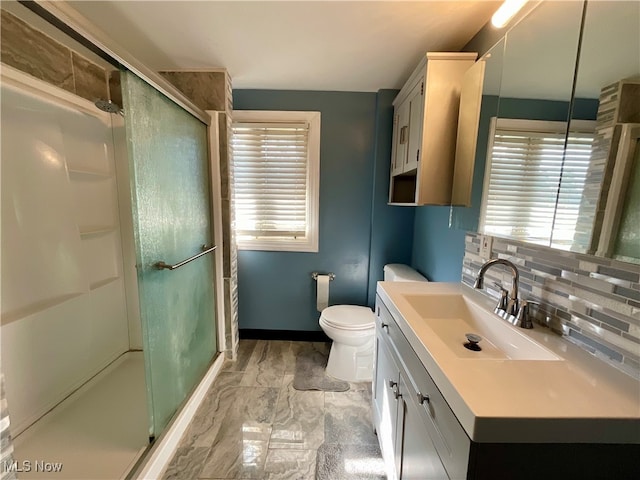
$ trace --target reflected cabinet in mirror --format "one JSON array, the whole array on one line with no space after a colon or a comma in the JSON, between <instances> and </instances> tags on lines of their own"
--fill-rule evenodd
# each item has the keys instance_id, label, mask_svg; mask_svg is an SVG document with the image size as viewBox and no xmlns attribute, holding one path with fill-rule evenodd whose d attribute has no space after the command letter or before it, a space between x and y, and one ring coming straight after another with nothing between
<instances>
[{"instance_id":1,"label":"reflected cabinet in mirror","mask_svg":"<svg viewBox=\"0 0 640 480\"><path fill-rule=\"evenodd\" d=\"M638 165L640 122L640 2L558 2L544 1L506 34L504 38L483 57L485 73L478 123L471 208L452 207L451 226L561 249L612 257L640 264L640 169Z\"/></svg>"}]
</instances>

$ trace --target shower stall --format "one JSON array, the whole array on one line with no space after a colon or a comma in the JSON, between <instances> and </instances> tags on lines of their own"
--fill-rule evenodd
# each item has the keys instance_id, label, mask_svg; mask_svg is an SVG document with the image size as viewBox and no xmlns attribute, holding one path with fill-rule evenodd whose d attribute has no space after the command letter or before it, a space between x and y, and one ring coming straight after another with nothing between
<instances>
[{"instance_id":1,"label":"shower stall","mask_svg":"<svg viewBox=\"0 0 640 480\"><path fill-rule=\"evenodd\" d=\"M103 98L85 98L21 68L19 47L11 51L11 24L33 49L34 39L48 42L40 48L51 51L58 41L29 24L30 14L13 19L3 10L1 170L1 370L4 375L15 463L3 467L23 478L50 478L53 472L61 471L61 478L123 478L160 437L211 365L220 350L215 290L220 274L214 255L212 188L207 124L118 62L114 66L122 103Z\"/></svg>"}]
</instances>

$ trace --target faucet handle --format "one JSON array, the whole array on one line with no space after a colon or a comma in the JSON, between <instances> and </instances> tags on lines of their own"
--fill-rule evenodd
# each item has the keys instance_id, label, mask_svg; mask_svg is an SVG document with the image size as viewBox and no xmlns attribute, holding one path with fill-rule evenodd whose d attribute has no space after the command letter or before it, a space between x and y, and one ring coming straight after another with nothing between
<instances>
[{"instance_id":1,"label":"faucet handle","mask_svg":"<svg viewBox=\"0 0 640 480\"><path fill-rule=\"evenodd\" d=\"M500 283L496 281L494 285L499 288L500 294L500 298L493 312L501 316L502 313L507 311L509 299L508 301L508 292Z\"/></svg>"},{"instance_id":2,"label":"faucet handle","mask_svg":"<svg viewBox=\"0 0 640 480\"><path fill-rule=\"evenodd\" d=\"M535 304L538 302L529 302L526 300L522 300L520 303L520 307L515 318L513 325L522 328L529 329L533 329L533 324L529 314L529 303L533 303Z\"/></svg>"}]
</instances>

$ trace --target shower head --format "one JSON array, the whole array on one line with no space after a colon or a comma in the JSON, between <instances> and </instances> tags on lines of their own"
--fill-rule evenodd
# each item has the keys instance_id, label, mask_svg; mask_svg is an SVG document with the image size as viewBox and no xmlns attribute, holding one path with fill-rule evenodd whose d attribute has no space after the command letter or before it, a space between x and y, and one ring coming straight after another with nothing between
<instances>
[{"instance_id":1,"label":"shower head","mask_svg":"<svg viewBox=\"0 0 640 480\"><path fill-rule=\"evenodd\" d=\"M120 106L110 100L98 99L94 102L96 107L103 111L108 113L119 114L124 116L124 113Z\"/></svg>"}]
</instances>

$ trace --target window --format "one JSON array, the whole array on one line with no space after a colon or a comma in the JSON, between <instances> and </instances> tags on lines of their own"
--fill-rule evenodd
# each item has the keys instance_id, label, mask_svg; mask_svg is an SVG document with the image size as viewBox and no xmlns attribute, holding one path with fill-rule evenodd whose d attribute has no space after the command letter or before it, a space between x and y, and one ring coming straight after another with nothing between
<instances>
[{"instance_id":1,"label":"window","mask_svg":"<svg viewBox=\"0 0 640 480\"><path fill-rule=\"evenodd\" d=\"M242 249L317 252L318 244L320 112L234 111L232 131L233 169L233 179L238 247Z\"/></svg>"},{"instance_id":2,"label":"window","mask_svg":"<svg viewBox=\"0 0 640 480\"><path fill-rule=\"evenodd\" d=\"M487 234L518 239L562 249L570 249L573 243L580 212L581 201L591 156L594 122L572 121L572 129L565 144L566 122L560 122L502 119L493 118L492 123L481 215L481 231Z\"/></svg>"}]
</instances>

